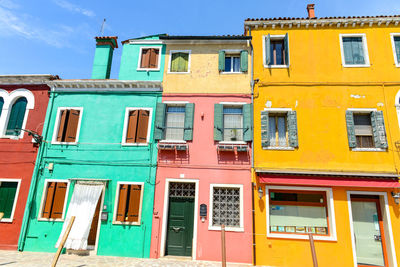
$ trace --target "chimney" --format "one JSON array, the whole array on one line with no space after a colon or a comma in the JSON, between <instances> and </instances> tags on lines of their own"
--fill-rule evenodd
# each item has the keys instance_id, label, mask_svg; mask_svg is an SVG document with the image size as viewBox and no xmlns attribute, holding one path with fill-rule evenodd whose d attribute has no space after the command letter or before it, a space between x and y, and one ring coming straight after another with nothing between
<instances>
[{"instance_id":1,"label":"chimney","mask_svg":"<svg viewBox=\"0 0 400 267\"><path fill-rule=\"evenodd\" d=\"M314 8L315 4L308 4L307 7L308 14L308 18L311 19L315 18L315 13Z\"/></svg>"},{"instance_id":2,"label":"chimney","mask_svg":"<svg viewBox=\"0 0 400 267\"><path fill-rule=\"evenodd\" d=\"M118 36L106 36L104 37L95 37L96 43L96 47L94 60L92 72L92 79L110 79L110 74L113 55L114 48L118 48L118 44L117 42Z\"/></svg>"}]
</instances>

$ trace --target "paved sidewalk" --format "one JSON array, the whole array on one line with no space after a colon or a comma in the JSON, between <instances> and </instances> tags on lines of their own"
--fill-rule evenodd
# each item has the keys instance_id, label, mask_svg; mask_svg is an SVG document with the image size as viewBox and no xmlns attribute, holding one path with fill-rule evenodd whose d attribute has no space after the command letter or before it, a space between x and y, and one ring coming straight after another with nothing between
<instances>
[{"instance_id":1,"label":"paved sidewalk","mask_svg":"<svg viewBox=\"0 0 400 267\"><path fill-rule=\"evenodd\" d=\"M123 267L127 266L134 267L142 266L157 267L162 266L185 267L220 267L222 263L218 262L194 261L184 259L168 258L168 257L160 259L144 259L120 257L100 256L82 256L62 254L59 259L57 267L91 267L89 266L104 267L108 266ZM34 267L43 267L50 266L55 253L28 252L6 251L0 251L0 266L3 267L25 266ZM228 267L250 266L252 265L240 264L228 264Z\"/></svg>"}]
</instances>

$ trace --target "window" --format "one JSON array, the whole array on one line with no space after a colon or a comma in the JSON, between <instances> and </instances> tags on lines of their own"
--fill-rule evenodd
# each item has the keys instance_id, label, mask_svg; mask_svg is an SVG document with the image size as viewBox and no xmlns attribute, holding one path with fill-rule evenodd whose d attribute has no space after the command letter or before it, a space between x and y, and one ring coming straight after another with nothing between
<instances>
[{"instance_id":1,"label":"window","mask_svg":"<svg viewBox=\"0 0 400 267\"><path fill-rule=\"evenodd\" d=\"M224 106L223 109L223 141L243 141L243 111L242 106Z\"/></svg>"},{"instance_id":2,"label":"window","mask_svg":"<svg viewBox=\"0 0 400 267\"><path fill-rule=\"evenodd\" d=\"M147 70L145 69L154 70L158 70L160 66L160 48L145 47L141 47L139 61L139 69L140 69Z\"/></svg>"},{"instance_id":3,"label":"window","mask_svg":"<svg viewBox=\"0 0 400 267\"><path fill-rule=\"evenodd\" d=\"M220 72L225 73L234 73L247 72L248 70L248 51L246 50L222 50L220 51L219 52L219 57L218 68Z\"/></svg>"},{"instance_id":4,"label":"window","mask_svg":"<svg viewBox=\"0 0 400 267\"><path fill-rule=\"evenodd\" d=\"M211 216L209 224L210 229L220 229L221 224L227 226L227 230L240 230L243 226L243 201L242 199L243 191L242 185L218 185L212 184L211 187L210 205L211 207Z\"/></svg>"},{"instance_id":5,"label":"window","mask_svg":"<svg viewBox=\"0 0 400 267\"><path fill-rule=\"evenodd\" d=\"M342 53L342 58L343 66L348 67L358 67L369 66L369 62L368 53L365 34L354 34L356 35L341 34L340 37Z\"/></svg>"},{"instance_id":6,"label":"window","mask_svg":"<svg viewBox=\"0 0 400 267\"><path fill-rule=\"evenodd\" d=\"M296 191L274 190L269 190L269 227L270 233L278 233L301 234L312 233L318 235L329 235L329 229L326 193L317 191Z\"/></svg>"},{"instance_id":7,"label":"window","mask_svg":"<svg viewBox=\"0 0 400 267\"><path fill-rule=\"evenodd\" d=\"M261 127L262 147L265 149L288 149L298 147L297 115L297 112L291 110L285 111L288 109L269 109L261 112Z\"/></svg>"},{"instance_id":8,"label":"window","mask_svg":"<svg viewBox=\"0 0 400 267\"><path fill-rule=\"evenodd\" d=\"M371 111L359 110L356 109L352 110L346 110L346 120L348 137L349 147L361 150L364 149L386 149L388 146L386 136L383 114L382 111Z\"/></svg>"},{"instance_id":9,"label":"window","mask_svg":"<svg viewBox=\"0 0 400 267\"><path fill-rule=\"evenodd\" d=\"M19 187L19 181L13 181L10 179L6 179L4 180L0 180L0 213L4 213L3 217L4 218L0 220L2 222L12 222L14 212L17 200L18 193Z\"/></svg>"},{"instance_id":10,"label":"window","mask_svg":"<svg viewBox=\"0 0 400 267\"><path fill-rule=\"evenodd\" d=\"M41 219L63 219L64 215L65 205L67 195L68 187L68 182L47 181L45 185L45 191L44 189L42 208L40 216Z\"/></svg>"},{"instance_id":11,"label":"window","mask_svg":"<svg viewBox=\"0 0 400 267\"><path fill-rule=\"evenodd\" d=\"M394 57L396 67L400 67L400 33L392 33L391 35L391 39L392 43Z\"/></svg>"},{"instance_id":12,"label":"window","mask_svg":"<svg viewBox=\"0 0 400 267\"><path fill-rule=\"evenodd\" d=\"M171 51L170 54L170 61L169 72L178 73L189 73L190 51L184 51Z\"/></svg>"},{"instance_id":13,"label":"window","mask_svg":"<svg viewBox=\"0 0 400 267\"><path fill-rule=\"evenodd\" d=\"M118 183L117 189L116 202L116 213L114 213L114 222L140 224L140 219L142 200L143 187L143 183Z\"/></svg>"},{"instance_id":14,"label":"window","mask_svg":"<svg viewBox=\"0 0 400 267\"><path fill-rule=\"evenodd\" d=\"M148 142L149 130L149 122L151 121L150 117L151 109L143 109L127 108L126 113L124 128L123 144L144 144Z\"/></svg>"},{"instance_id":15,"label":"window","mask_svg":"<svg viewBox=\"0 0 400 267\"><path fill-rule=\"evenodd\" d=\"M268 34L268 35L264 37L264 63L265 67L285 67L289 66L289 49L288 34L284 35L272 35Z\"/></svg>"},{"instance_id":16,"label":"window","mask_svg":"<svg viewBox=\"0 0 400 267\"><path fill-rule=\"evenodd\" d=\"M194 110L194 103L187 103L172 102L168 103L157 103L156 118L154 136L155 134L155 140L162 140L167 142L176 141L188 141L193 139Z\"/></svg>"},{"instance_id":17,"label":"window","mask_svg":"<svg viewBox=\"0 0 400 267\"><path fill-rule=\"evenodd\" d=\"M53 142L64 143L76 143L78 139L79 135L79 130L81 118L82 108L61 108L58 112L58 118L57 116L56 126L53 138Z\"/></svg>"},{"instance_id":18,"label":"window","mask_svg":"<svg viewBox=\"0 0 400 267\"><path fill-rule=\"evenodd\" d=\"M0 99L0 118L2 113L2 112L4 104L4 100L1 96Z\"/></svg>"},{"instance_id":19,"label":"window","mask_svg":"<svg viewBox=\"0 0 400 267\"><path fill-rule=\"evenodd\" d=\"M10 114L8 120L6 131L6 135L11 136L19 136L21 132L22 127L25 116L26 109L27 105L27 99L24 97L19 97L12 106Z\"/></svg>"}]
</instances>

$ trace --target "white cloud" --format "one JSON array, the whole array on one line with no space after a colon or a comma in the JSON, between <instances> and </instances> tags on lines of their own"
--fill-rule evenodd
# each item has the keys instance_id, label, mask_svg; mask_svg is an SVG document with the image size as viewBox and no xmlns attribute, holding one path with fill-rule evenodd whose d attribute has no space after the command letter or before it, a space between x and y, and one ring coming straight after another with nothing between
<instances>
[{"instance_id":1,"label":"white cloud","mask_svg":"<svg viewBox=\"0 0 400 267\"><path fill-rule=\"evenodd\" d=\"M9 0L0 0L0 7L2 7L10 9L16 9L20 7L19 5Z\"/></svg>"},{"instance_id":2,"label":"white cloud","mask_svg":"<svg viewBox=\"0 0 400 267\"><path fill-rule=\"evenodd\" d=\"M90 17L94 17L95 15L95 13L93 11L82 8L65 0L53 0L53 2L62 8L63 8L69 11L82 14L83 15Z\"/></svg>"}]
</instances>

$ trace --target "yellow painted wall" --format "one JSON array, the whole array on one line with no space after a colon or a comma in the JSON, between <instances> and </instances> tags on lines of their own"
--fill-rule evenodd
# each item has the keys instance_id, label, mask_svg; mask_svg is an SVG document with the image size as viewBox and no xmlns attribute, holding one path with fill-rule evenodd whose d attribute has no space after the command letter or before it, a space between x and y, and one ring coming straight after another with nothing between
<instances>
[{"instance_id":1,"label":"yellow painted wall","mask_svg":"<svg viewBox=\"0 0 400 267\"><path fill-rule=\"evenodd\" d=\"M163 94L174 93L201 93L224 94L238 93L241 94L247 94L251 93L250 81L251 63L250 50L247 45L237 44L167 44L163 83ZM249 68L247 73L229 74L220 74L218 70L218 51L227 49L238 50L249 50L248 64ZM170 50L191 50L190 61L190 74L167 73L170 62Z\"/></svg>"}]
</instances>

